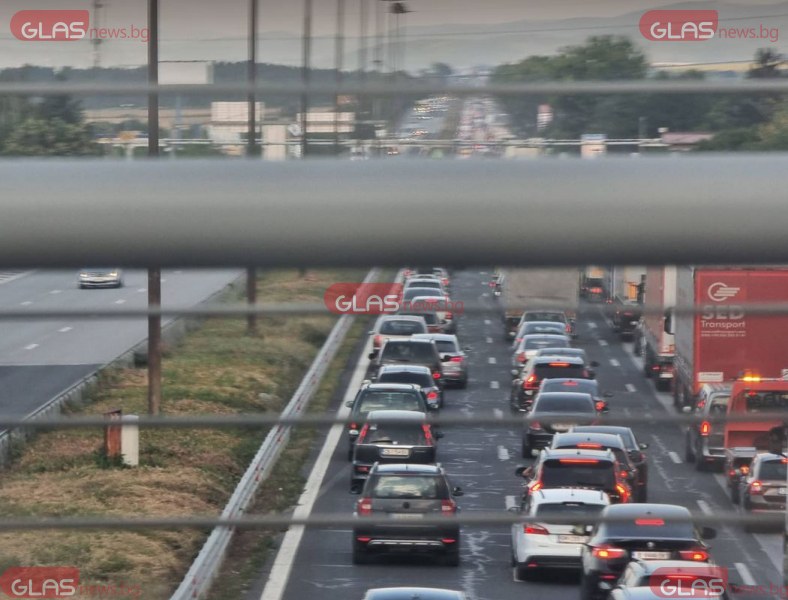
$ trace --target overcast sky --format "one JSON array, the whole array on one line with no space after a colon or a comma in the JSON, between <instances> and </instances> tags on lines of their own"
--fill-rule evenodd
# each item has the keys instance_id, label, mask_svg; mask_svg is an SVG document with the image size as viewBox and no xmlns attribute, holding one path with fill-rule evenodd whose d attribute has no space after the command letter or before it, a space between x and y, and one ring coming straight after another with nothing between
<instances>
[{"instance_id":1,"label":"overcast sky","mask_svg":"<svg viewBox=\"0 0 788 600\"><path fill-rule=\"evenodd\" d=\"M405 17L408 28L454 24L476 25L505 23L527 20L547 20L568 18L609 17L677 4L676 0L407 0L405 4L412 12ZM245 37L248 0L160 0L161 60L207 59L244 60L246 53ZM89 42L25 42L14 39L9 26L12 14L22 9L91 9L92 0L5 0L0 7L0 67L30 63L51 66L90 66L92 52ZM278 35L287 36L288 51L293 53L293 64L299 60L299 48L296 38L302 32L303 0L259 0L259 25L261 47ZM145 27L147 0L100 0L104 4L98 24L114 27ZM102 65L139 65L146 61L145 43L123 40L105 42L102 46ZM336 23L336 0L314 0L314 35L333 35ZM390 3L372 0L345 0L348 36L357 36L360 2L364 1L372 12L376 5L386 7ZM768 5L778 4L779 0L742 0L738 6L744 5L759 13L768 12ZM700 0L690 5L701 9L709 0ZM329 50L326 43L323 48L316 46L317 53ZM356 40L348 40L348 49L357 44ZM283 49L285 41L276 41Z\"/></svg>"}]
</instances>

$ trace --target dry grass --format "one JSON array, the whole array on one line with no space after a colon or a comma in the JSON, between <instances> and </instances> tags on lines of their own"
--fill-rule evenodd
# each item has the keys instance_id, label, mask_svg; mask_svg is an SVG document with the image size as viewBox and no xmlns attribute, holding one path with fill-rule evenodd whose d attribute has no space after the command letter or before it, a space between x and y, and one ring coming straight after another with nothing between
<instances>
[{"instance_id":1,"label":"dry grass","mask_svg":"<svg viewBox=\"0 0 788 600\"><path fill-rule=\"evenodd\" d=\"M0 510L4 516L67 516L72 515L141 516L218 515L266 433L262 430L142 430L140 440L140 466L134 469L113 467L102 456L103 431L83 429L42 433L24 449L21 457L4 472L0 484ZM279 410L288 399L334 323L333 317L261 318L258 337L245 335L245 320L210 319L164 359L162 410L169 415L220 415ZM34 531L0 535L0 573L9 566L60 565L79 567L83 584L132 584L142 591L139 596L153 600L169 598L204 541L206 532L190 530L103 531ZM295 271L266 273L259 279L258 298L273 301L292 299L319 301L326 287L336 281L357 280L359 272L310 271L306 280ZM146 414L146 371L132 369L109 372L91 405L73 413L96 414L119 408L126 414Z\"/></svg>"}]
</instances>

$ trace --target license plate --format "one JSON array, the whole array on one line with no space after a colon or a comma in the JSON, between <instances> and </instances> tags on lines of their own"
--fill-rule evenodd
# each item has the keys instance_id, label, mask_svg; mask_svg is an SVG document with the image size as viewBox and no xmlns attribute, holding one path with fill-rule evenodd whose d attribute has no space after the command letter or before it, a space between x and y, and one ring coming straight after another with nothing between
<instances>
[{"instance_id":1,"label":"license plate","mask_svg":"<svg viewBox=\"0 0 788 600\"><path fill-rule=\"evenodd\" d=\"M419 513L390 513L391 518L396 519L405 520L409 520L422 519L424 514Z\"/></svg>"},{"instance_id":2,"label":"license plate","mask_svg":"<svg viewBox=\"0 0 788 600\"><path fill-rule=\"evenodd\" d=\"M570 429L573 425L572 424L556 423L552 425L552 428L557 431L566 431Z\"/></svg>"},{"instance_id":3,"label":"license plate","mask_svg":"<svg viewBox=\"0 0 788 600\"><path fill-rule=\"evenodd\" d=\"M659 377L661 378L668 379L672 379L673 377L673 373L666 373L662 372L664 373L660 373Z\"/></svg>"},{"instance_id":4,"label":"license plate","mask_svg":"<svg viewBox=\"0 0 788 600\"><path fill-rule=\"evenodd\" d=\"M406 457L410 455L410 449L406 448L381 448L381 456L389 456Z\"/></svg>"},{"instance_id":5,"label":"license plate","mask_svg":"<svg viewBox=\"0 0 788 600\"><path fill-rule=\"evenodd\" d=\"M667 560L671 558L671 552L641 551L637 551L632 553L632 557L635 559L646 560Z\"/></svg>"},{"instance_id":6,"label":"license plate","mask_svg":"<svg viewBox=\"0 0 788 600\"><path fill-rule=\"evenodd\" d=\"M558 543L567 543L580 544L585 543L587 539L585 536L567 535L558 535Z\"/></svg>"},{"instance_id":7,"label":"license plate","mask_svg":"<svg viewBox=\"0 0 788 600\"><path fill-rule=\"evenodd\" d=\"M782 488L779 488L778 493L781 495L786 495L787 492L788 494L788 488L784 487L780 487Z\"/></svg>"}]
</instances>

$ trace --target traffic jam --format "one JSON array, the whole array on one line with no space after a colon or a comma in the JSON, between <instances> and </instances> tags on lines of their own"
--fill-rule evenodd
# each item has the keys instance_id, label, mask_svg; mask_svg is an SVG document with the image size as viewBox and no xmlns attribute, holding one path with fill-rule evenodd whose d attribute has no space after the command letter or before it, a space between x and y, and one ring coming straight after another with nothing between
<instances>
[{"instance_id":1,"label":"traffic jam","mask_svg":"<svg viewBox=\"0 0 788 600\"><path fill-rule=\"evenodd\" d=\"M693 521L693 514L782 514L785 510L787 462L781 421L719 421L718 416L782 412L788 407L788 384L779 350L781 317L744 314L742 302L775 302L788 296L788 269L657 267L448 270L440 267L405 268L398 311L378 315L339 410L348 423L333 447L326 443L327 461L312 512L354 515L352 528L308 527L290 559L297 576L282 585L281 598L489 599L552 596L585 600L616 599L782 597L782 532L768 523L721 523L710 527ZM525 519L510 525L465 525L433 517L496 512ZM508 420L505 427L472 423L474 414ZM689 426L663 418L670 415L696 415ZM442 415L471 418L468 422L439 424ZM627 425L604 423L607 415L628 416ZM678 302L700 307L691 313L674 310ZM463 303L482 308L462 315Z\"/></svg>"}]
</instances>

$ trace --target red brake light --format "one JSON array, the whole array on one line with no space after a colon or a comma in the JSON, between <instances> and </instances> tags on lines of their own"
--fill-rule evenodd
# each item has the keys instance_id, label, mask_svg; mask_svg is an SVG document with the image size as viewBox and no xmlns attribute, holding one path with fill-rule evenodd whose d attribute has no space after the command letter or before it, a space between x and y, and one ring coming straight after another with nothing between
<instances>
[{"instance_id":1,"label":"red brake light","mask_svg":"<svg viewBox=\"0 0 788 600\"><path fill-rule=\"evenodd\" d=\"M625 557L626 553L624 549L606 546L599 547L592 548L592 556L603 559L616 559Z\"/></svg>"},{"instance_id":2,"label":"red brake light","mask_svg":"<svg viewBox=\"0 0 788 600\"><path fill-rule=\"evenodd\" d=\"M534 421L529 424L529 428L533 430L541 430L542 428L540 423L535 421Z\"/></svg>"},{"instance_id":3,"label":"red brake light","mask_svg":"<svg viewBox=\"0 0 788 600\"><path fill-rule=\"evenodd\" d=\"M531 492L535 492L539 490L543 487L542 481L538 481L531 485L530 490Z\"/></svg>"},{"instance_id":4,"label":"red brake light","mask_svg":"<svg viewBox=\"0 0 788 600\"><path fill-rule=\"evenodd\" d=\"M597 411L602 411L605 407L605 402L601 401L597 401L595 404L595 407Z\"/></svg>"},{"instance_id":5,"label":"red brake light","mask_svg":"<svg viewBox=\"0 0 788 600\"><path fill-rule=\"evenodd\" d=\"M741 473L746 475L747 474L749 473L749 466L745 465L744 465L740 467L740 469ZM734 473L732 474L735 474L735 470Z\"/></svg>"},{"instance_id":6,"label":"red brake light","mask_svg":"<svg viewBox=\"0 0 788 600\"><path fill-rule=\"evenodd\" d=\"M577 386L580 384L576 381L567 381L562 383L563 386Z\"/></svg>"},{"instance_id":7,"label":"red brake light","mask_svg":"<svg viewBox=\"0 0 788 600\"><path fill-rule=\"evenodd\" d=\"M441 512L444 514L454 514L457 509L456 501L449 499L445 499L441 501Z\"/></svg>"},{"instance_id":8,"label":"red brake light","mask_svg":"<svg viewBox=\"0 0 788 600\"><path fill-rule=\"evenodd\" d=\"M426 441L431 445L433 440L430 426L426 424L423 424L422 427Z\"/></svg>"},{"instance_id":9,"label":"red brake light","mask_svg":"<svg viewBox=\"0 0 788 600\"><path fill-rule=\"evenodd\" d=\"M537 387L538 387L537 382L537 376L533 374L532 373L523 383L523 389L533 389Z\"/></svg>"},{"instance_id":10,"label":"red brake light","mask_svg":"<svg viewBox=\"0 0 788 600\"><path fill-rule=\"evenodd\" d=\"M375 335L373 339L373 347L380 347L382 344L383 339L381 335Z\"/></svg>"},{"instance_id":11,"label":"red brake light","mask_svg":"<svg viewBox=\"0 0 788 600\"><path fill-rule=\"evenodd\" d=\"M751 494L761 494L763 491L761 482L756 480L751 483L750 482L749 490Z\"/></svg>"},{"instance_id":12,"label":"red brake light","mask_svg":"<svg viewBox=\"0 0 788 600\"><path fill-rule=\"evenodd\" d=\"M360 443L368 432L369 428L369 424L364 424L364 425L361 430L358 437L358 442Z\"/></svg>"},{"instance_id":13,"label":"red brake light","mask_svg":"<svg viewBox=\"0 0 788 600\"><path fill-rule=\"evenodd\" d=\"M520 352L517 356L517 361L522 363L526 361L526 357L525 352Z\"/></svg>"},{"instance_id":14,"label":"red brake light","mask_svg":"<svg viewBox=\"0 0 788 600\"><path fill-rule=\"evenodd\" d=\"M559 459L559 463L566 464L598 464L600 460L594 459Z\"/></svg>"},{"instance_id":15,"label":"red brake light","mask_svg":"<svg viewBox=\"0 0 788 600\"><path fill-rule=\"evenodd\" d=\"M598 287L594 287L590 289L591 294L592 293L601 293L602 291L602 289Z\"/></svg>"},{"instance_id":16,"label":"red brake light","mask_svg":"<svg viewBox=\"0 0 788 600\"><path fill-rule=\"evenodd\" d=\"M680 558L683 560L697 561L701 562L705 562L709 560L709 554L705 550L699 549L693 550L687 550L679 552Z\"/></svg>"},{"instance_id":17,"label":"red brake light","mask_svg":"<svg viewBox=\"0 0 788 600\"><path fill-rule=\"evenodd\" d=\"M665 524L664 519L656 519L642 518L635 520L635 524L639 526L664 526Z\"/></svg>"},{"instance_id":18,"label":"red brake light","mask_svg":"<svg viewBox=\"0 0 788 600\"><path fill-rule=\"evenodd\" d=\"M453 314L450 312L446 312L445 315L445 319L450 320L454 319L453 318Z\"/></svg>"},{"instance_id":19,"label":"red brake light","mask_svg":"<svg viewBox=\"0 0 788 600\"><path fill-rule=\"evenodd\" d=\"M459 356L456 356L451 358L450 362L461 362L463 361L463 357Z\"/></svg>"},{"instance_id":20,"label":"red brake light","mask_svg":"<svg viewBox=\"0 0 788 600\"><path fill-rule=\"evenodd\" d=\"M433 379L437 380L441 378L441 373L437 371L434 371L432 375Z\"/></svg>"},{"instance_id":21,"label":"red brake light","mask_svg":"<svg viewBox=\"0 0 788 600\"><path fill-rule=\"evenodd\" d=\"M355 470L357 472L361 473L365 473L369 472L370 468L369 466L365 465L356 465Z\"/></svg>"},{"instance_id":22,"label":"red brake light","mask_svg":"<svg viewBox=\"0 0 788 600\"><path fill-rule=\"evenodd\" d=\"M701 423L700 430L700 435L703 436L709 436L711 427L710 422L706 421L705 421Z\"/></svg>"},{"instance_id":23,"label":"red brake light","mask_svg":"<svg viewBox=\"0 0 788 600\"><path fill-rule=\"evenodd\" d=\"M593 449L601 449L602 445L598 443L593 443L587 442L585 443L578 443L577 446L578 448Z\"/></svg>"},{"instance_id":24,"label":"red brake light","mask_svg":"<svg viewBox=\"0 0 788 600\"><path fill-rule=\"evenodd\" d=\"M349 424L349 429L352 430L356 430L358 429L358 425L354 422Z\"/></svg>"},{"instance_id":25,"label":"red brake light","mask_svg":"<svg viewBox=\"0 0 788 600\"><path fill-rule=\"evenodd\" d=\"M629 498L629 493L628 489L624 486L620 484L616 484L616 489L618 492L622 502L627 502Z\"/></svg>"},{"instance_id":26,"label":"red brake light","mask_svg":"<svg viewBox=\"0 0 788 600\"><path fill-rule=\"evenodd\" d=\"M571 327L568 323L565 328L565 329L567 333L571 333Z\"/></svg>"},{"instance_id":27,"label":"red brake light","mask_svg":"<svg viewBox=\"0 0 788 600\"><path fill-rule=\"evenodd\" d=\"M551 367L568 367L571 365L567 362L553 362L548 364Z\"/></svg>"},{"instance_id":28,"label":"red brake light","mask_svg":"<svg viewBox=\"0 0 788 600\"><path fill-rule=\"evenodd\" d=\"M626 478L628 475L628 471L624 470L622 470L621 469L620 474L623 478Z\"/></svg>"},{"instance_id":29,"label":"red brake light","mask_svg":"<svg viewBox=\"0 0 788 600\"><path fill-rule=\"evenodd\" d=\"M526 524L522 527L525 534L536 535L548 535L549 531L544 527L540 525L536 524Z\"/></svg>"},{"instance_id":30,"label":"red brake light","mask_svg":"<svg viewBox=\"0 0 788 600\"><path fill-rule=\"evenodd\" d=\"M357 507L357 513L360 515L370 515L372 512L372 502L370 498L362 498L358 500Z\"/></svg>"},{"instance_id":31,"label":"red brake light","mask_svg":"<svg viewBox=\"0 0 788 600\"><path fill-rule=\"evenodd\" d=\"M432 391L428 393L427 398L429 400L437 400L438 396L437 392Z\"/></svg>"}]
</instances>

